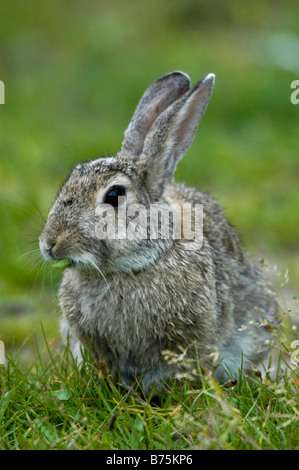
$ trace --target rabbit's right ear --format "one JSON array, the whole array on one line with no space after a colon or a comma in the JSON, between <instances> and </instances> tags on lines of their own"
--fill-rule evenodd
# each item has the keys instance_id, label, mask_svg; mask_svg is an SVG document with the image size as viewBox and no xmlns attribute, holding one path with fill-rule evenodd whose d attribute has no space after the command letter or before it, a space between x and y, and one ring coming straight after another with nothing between
<instances>
[{"instance_id":1,"label":"rabbit's right ear","mask_svg":"<svg viewBox=\"0 0 299 470\"><path fill-rule=\"evenodd\" d=\"M175 71L161 77L151 84L145 92L140 101L133 116L128 128L127 128L121 150L129 153L132 157L140 155L143 149L145 139L152 125L160 114L177 100L186 92L190 89L190 80L188 76L182 72Z\"/></svg>"}]
</instances>

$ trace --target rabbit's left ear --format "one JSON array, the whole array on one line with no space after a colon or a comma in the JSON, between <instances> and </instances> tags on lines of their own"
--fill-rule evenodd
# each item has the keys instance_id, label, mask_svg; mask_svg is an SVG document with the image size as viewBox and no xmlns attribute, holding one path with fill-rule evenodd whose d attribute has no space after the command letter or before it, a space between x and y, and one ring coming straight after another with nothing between
<instances>
[{"instance_id":1,"label":"rabbit's left ear","mask_svg":"<svg viewBox=\"0 0 299 470\"><path fill-rule=\"evenodd\" d=\"M125 132L124 139L121 150L130 155L132 159L141 154L144 144L145 139L152 125L159 115L186 92L190 89L190 78L184 73L179 71L175 71L159 78L149 86L143 95L135 111L128 128Z\"/></svg>"},{"instance_id":2,"label":"rabbit's left ear","mask_svg":"<svg viewBox=\"0 0 299 470\"><path fill-rule=\"evenodd\" d=\"M213 87L215 78L215 74L209 74L198 82L190 91L186 93L163 112L154 122L145 139L144 146L138 162L139 167L143 174L147 189L153 200L158 200L162 192L170 177L174 174L178 161L183 157L193 141L199 125L207 107Z\"/></svg>"}]
</instances>

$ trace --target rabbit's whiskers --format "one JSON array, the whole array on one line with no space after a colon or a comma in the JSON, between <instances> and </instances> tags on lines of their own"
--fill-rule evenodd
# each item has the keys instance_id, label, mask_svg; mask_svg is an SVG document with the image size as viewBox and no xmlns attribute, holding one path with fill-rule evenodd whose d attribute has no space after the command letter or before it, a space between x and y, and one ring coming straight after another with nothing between
<instances>
[{"instance_id":1,"label":"rabbit's whiskers","mask_svg":"<svg viewBox=\"0 0 299 470\"><path fill-rule=\"evenodd\" d=\"M40 255L40 250L41 249L38 248L34 249L23 254L18 258L21 259L26 256L28 256L33 253L37 253L37 251Z\"/></svg>"},{"instance_id":2,"label":"rabbit's whiskers","mask_svg":"<svg viewBox=\"0 0 299 470\"><path fill-rule=\"evenodd\" d=\"M84 261L85 265L87 260L87 263L91 264L101 275L105 282L108 288L109 287L110 287L105 276L101 270L97 265L91 258L92 257L89 257Z\"/></svg>"}]
</instances>

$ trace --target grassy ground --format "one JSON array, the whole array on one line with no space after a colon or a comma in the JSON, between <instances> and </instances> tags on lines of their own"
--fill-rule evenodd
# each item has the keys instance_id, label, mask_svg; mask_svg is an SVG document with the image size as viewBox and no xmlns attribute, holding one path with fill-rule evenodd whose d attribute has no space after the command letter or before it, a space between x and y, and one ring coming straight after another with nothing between
<instances>
[{"instance_id":1,"label":"grassy ground","mask_svg":"<svg viewBox=\"0 0 299 470\"><path fill-rule=\"evenodd\" d=\"M280 395L278 382L245 381L230 391L224 391L208 380L198 401L190 390L165 402L161 410L134 401L134 397L106 392L104 404L87 373L77 386L72 382L68 399L62 400L50 393L64 389L71 366L54 354L54 363L36 362L37 350L42 351L45 345L41 322L49 344L59 339L56 292L61 276L46 268L39 270L37 242L40 229L58 189L71 167L79 161L118 151L123 134L139 98L148 84L162 74L179 69L189 74L193 83L208 72L216 72L216 83L211 102L194 143L177 169L176 180L183 181L215 196L240 233L246 246L255 257L269 259L275 284L281 303L282 313L292 309L291 326L286 328L289 343L297 338L299 282L298 222L299 204L298 180L299 170L299 136L298 129L299 107L290 102L290 83L298 78L299 23L296 0L279 4L264 0L255 0L248 5L244 2L153 0L146 2L113 0L100 2L55 0L41 6L39 2L16 0L0 4L0 78L5 84L5 105L0 106L0 198L0 340L4 341L7 352L12 354L12 363L3 373L1 410L4 414L3 447L25 446L24 436L28 447L51 447L126 446L136 448L148 445L191 446L237 448L281 448L294 447L293 432L288 431L298 423L294 405L286 406L288 398L294 402L296 383L292 380L282 384L287 393ZM121 424L126 422L134 431L121 437ZM218 431L214 429L214 417L218 410L221 416ZM118 412L112 432L108 420ZM224 402L231 414L225 420ZM12 364L18 350L17 366ZM178 439L174 436L176 428L180 430ZM193 403L201 403L199 412ZM104 407L95 412L99 403Z\"/></svg>"},{"instance_id":2,"label":"grassy ground","mask_svg":"<svg viewBox=\"0 0 299 470\"><path fill-rule=\"evenodd\" d=\"M187 384L180 388L174 383L170 388L169 394L160 396L161 402L158 406L138 395L133 389L115 384L91 363L86 355L83 369L79 370L66 350L62 357L50 343L30 368L25 370L18 366L16 357L12 357L0 377L0 385L2 394L0 402L1 449L77 449L120 450L208 450L212 449L247 450L287 450L298 449L298 436L299 376L291 366L287 367L284 374L271 379L268 372L264 379L243 377L234 385L219 386L212 378L198 367L198 373L201 378L201 388L194 388ZM285 358L292 349L286 343L283 348Z\"/></svg>"}]
</instances>

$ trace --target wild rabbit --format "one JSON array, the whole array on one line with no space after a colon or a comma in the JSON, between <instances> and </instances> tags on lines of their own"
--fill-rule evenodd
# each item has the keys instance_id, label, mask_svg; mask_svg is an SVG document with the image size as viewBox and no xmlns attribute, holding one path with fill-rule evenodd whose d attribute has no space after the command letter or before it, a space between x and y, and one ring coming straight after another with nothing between
<instances>
[{"instance_id":1,"label":"wild rabbit","mask_svg":"<svg viewBox=\"0 0 299 470\"><path fill-rule=\"evenodd\" d=\"M50 261L68 258L70 265L65 269L59 293L62 314L61 331L65 341L69 338L71 350L80 362L82 347L90 348L95 361L105 361L113 376L126 383L132 383L138 378L145 393L149 394L153 386L161 387L164 381L184 372L186 366L179 356L187 358L196 351L203 365L214 370L219 381L238 376L241 365L243 372L250 372L252 364L257 364L268 351L272 328L276 324L278 307L268 282L241 245L238 235L227 221L221 209L209 196L194 189L169 181L175 171L177 164L191 145L208 104L214 83L214 74L207 75L191 89L189 77L181 72L173 72L158 79L148 87L141 99L126 132L121 149L115 157L103 157L76 165L64 183L50 212L40 238L40 250L46 260ZM158 202L162 211L173 205L182 216L184 206L188 206L190 219L195 222L195 207L203 207L202 237L175 236L175 221L169 217L169 237L162 237L160 225L155 237L151 236L147 216L135 231L135 236L129 236L124 232L135 217L127 211L123 219L124 207L144 207L147 211ZM100 236L104 230L101 225L110 209L114 210L115 222L108 237ZM143 236L138 236L138 230L143 230Z\"/></svg>"}]
</instances>

